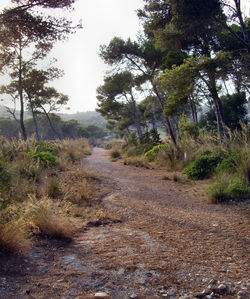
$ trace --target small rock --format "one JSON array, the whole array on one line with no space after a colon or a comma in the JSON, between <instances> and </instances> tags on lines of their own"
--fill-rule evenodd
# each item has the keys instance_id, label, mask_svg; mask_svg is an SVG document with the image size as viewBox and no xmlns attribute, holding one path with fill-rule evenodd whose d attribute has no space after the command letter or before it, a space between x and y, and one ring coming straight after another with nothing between
<instances>
[{"instance_id":1,"label":"small rock","mask_svg":"<svg viewBox=\"0 0 250 299\"><path fill-rule=\"evenodd\" d=\"M217 280L213 279L208 283L211 285L216 285L217 284Z\"/></svg>"},{"instance_id":2,"label":"small rock","mask_svg":"<svg viewBox=\"0 0 250 299\"><path fill-rule=\"evenodd\" d=\"M247 293L243 291L239 291L238 294L238 295L240 298L247 297Z\"/></svg>"},{"instance_id":3,"label":"small rock","mask_svg":"<svg viewBox=\"0 0 250 299\"><path fill-rule=\"evenodd\" d=\"M171 291L166 294L169 296L176 296L175 292L173 291Z\"/></svg>"},{"instance_id":4,"label":"small rock","mask_svg":"<svg viewBox=\"0 0 250 299\"><path fill-rule=\"evenodd\" d=\"M213 299L215 296L216 295L212 292L208 297L207 295L207 299Z\"/></svg>"},{"instance_id":5,"label":"small rock","mask_svg":"<svg viewBox=\"0 0 250 299\"><path fill-rule=\"evenodd\" d=\"M206 289L202 291L202 294L206 295L210 295L211 293L211 291L207 289Z\"/></svg>"},{"instance_id":6,"label":"small rock","mask_svg":"<svg viewBox=\"0 0 250 299\"><path fill-rule=\"evenodd\" d=\"M137 294L133 293L130 297L130 298L134 299L138 297Z\"/></svg>"},{"instance_id":7,"label":"small rock","mask_svg":"<svg viewBox=\"0 0 250 299\"><path fill-rule=\"evenodd\" d=\"M30 295L30 290L26 290L26 294L29 295Z\"/></svg>"},{"instance_id":8,"label":"small rock","mask_svg":"<svg viewBox=\"0 0 250 299\"><path fill-rule=\"evenodd\" d=\"M202 293L198 294L197 294L193 297L198 298L204 298L206 295Z\"/></svg>"},{"instance_id":9,"label":"small rock","mask_svg":"<svg viewBox=\"0 0 250 299\"><path fill-rule=\"evenodd\" d=\"M95 298L104 299L108 298L109 296L107 293L103 292L97 292L94 296Z\"/></svg>"},{"instance_id":10,"label":"small rock","mask_svg":"<svg viewBox=\"0 0 250 299\"><path fill-rule=\"evenodd\" d=\"M221 293L225 293L227 290L227 286L223 284L221 284L218 286L218 290L219 289Z\"/></svg>"},{"instance_id":11,"label":"small rock","mask_svg":"<svg viewBox=\"0 0 250 299\"><path fill-rule=\"evenodd\" d=\"M160 296L156 295L153 295L152 299L160 299Z\"/></svg>"}]
</instances>

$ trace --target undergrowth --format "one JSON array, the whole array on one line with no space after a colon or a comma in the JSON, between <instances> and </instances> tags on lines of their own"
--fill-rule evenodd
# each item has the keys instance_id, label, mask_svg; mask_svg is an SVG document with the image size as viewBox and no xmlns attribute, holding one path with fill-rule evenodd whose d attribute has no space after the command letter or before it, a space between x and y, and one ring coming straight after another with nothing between
<instances>
[{"instance_id":1,"label":"undergrowth","mask_svg":"<svg viewBox=\"0 0 250 299\"><path fill-rule=\"evenodd\" d=\"M101 214L102 208L99 203L94 197L94 190L89 180L97 179L95 175L87 172L81 166L83 158L92 153L88 142L84 139L56 141L54 142L36 141L32 138L26 141L21 139L10 141L1 137L0 144L0 251L6 254L21 254L26 252L32 248L32 238L42 236L48 238L72 239L76 224L75 217L82 217L81 225L91 217L95 219L97 213Z\"/></svg>"}]
</instances>

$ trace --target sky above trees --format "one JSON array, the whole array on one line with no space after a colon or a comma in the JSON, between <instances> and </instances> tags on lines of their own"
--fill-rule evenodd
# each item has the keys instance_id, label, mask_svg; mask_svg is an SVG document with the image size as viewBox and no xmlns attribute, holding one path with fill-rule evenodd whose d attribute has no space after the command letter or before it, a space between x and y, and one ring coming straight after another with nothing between
<instances>
[{"instance_id":1,"label":"sky above trees","mask_svg":"<svg viewBox=\"0 0 250 299\"><path fill-rule=\"evenodd\" d=\"M126 39L130 36L133 40L140 29L139 20L136 14L135 10L143 7L143 0L78 0L74 6L75 10L71 12L64 11L65 16L76 23L80 20L82 20L83 29L79 30L74 35L70 35L67 41L57 43L54 47L50 55L51 58L57 58L56 66L64 70L66 76L52 83L60 92L68 95L70 100L68 106L70 109L68 112L95 110L96 106L96 88L103 83L104 74L107 69L98 54L100 45L107 44L115 35ZM0 7L0 11L11 2L8 0L1 0ZM0 76L0 83L5 79ZM61 10L56 13L63 14Z\"/></svg>"}]
</instances>

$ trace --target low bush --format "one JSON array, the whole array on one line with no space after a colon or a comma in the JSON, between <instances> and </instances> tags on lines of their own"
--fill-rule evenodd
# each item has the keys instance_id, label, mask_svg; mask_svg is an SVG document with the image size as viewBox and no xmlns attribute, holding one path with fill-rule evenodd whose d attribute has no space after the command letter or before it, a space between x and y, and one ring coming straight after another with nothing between
<instances>
[{"instance_id":1,"label":"low bush","mask_svg":"<svg viewBox=\"0 0 250 299\"><path fill-rule=\"evenodd\" d=\"M187 176L188 179L197 180L199 180L207 178L214 172L218 164L222 162L223 158L225 158L225 153L221 151L217 151L219 152L209 153L203 154L199 156L194 160L186 167L184 168L184 172Z\"/></svg>"},{"instance_id":2,"label":"low bush","mask_svg":"<svg viewBox=\"0 0 250 299\"><path fill-rule=\"evenodd\" d=\"M250 189L246 183L239 178L234 178L229 174L223 172L216 176L215 181L212 185L207 188L207 193L209 196L211 202L213 203L217 203L229 200L243 199L249 197L250 195Z\"/></svg>"},{"instance_id":3,"label":"low bush","mask_svg":"<svg viewBox=\"0 0 250 299\"><path fill-rule=\"evenodd\" d=\"M58 165L58 162L55 156L49 152L40 152L36 154L33 157L34 160L37 161L41 162L43 165L47 167L48 166L54 166Z\"/></svg>"},{"instance_id":4,"label":"low bush","mask_svg":"<svg viewBox=\"0 0 250 299\"><path fill-rule=\"evenodd\" d=\"M166 145L162 144L160 144L153 147L153 148L145 153L144 156L147 160L151 162L152 161L154 161L158 154L160 150L164 150L166 149Z\"/></svg>"},{"instance_id":5,"label":"low bush","mask_svg":"<svg viewBox=\"0 0 250 299\"><path fill-rule=\"evenodd\" d=\"M120 149L114 148L110 150L109 153L110 157L114 160L120 159L121 157L121 152L118 150Z\"/></svg>"},{"instance_id":6,"label":"low bush","mask_svg":"<svg viewBox=\"0 0 250 299\"><path fill-rule=\"evenodd\" d=\"M36 147L38 153L39 152L48 152L55 156L57 156L59 153L59 148L57 143L55 142L38 141L36 141L33 146Z\"/></svg>"}]
</instances>

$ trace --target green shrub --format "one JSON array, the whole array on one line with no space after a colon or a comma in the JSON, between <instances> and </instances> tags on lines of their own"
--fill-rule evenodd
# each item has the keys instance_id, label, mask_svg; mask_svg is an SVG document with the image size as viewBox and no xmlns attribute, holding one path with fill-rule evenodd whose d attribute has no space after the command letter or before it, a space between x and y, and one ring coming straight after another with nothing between
<instances>
[{"instance_id":1,"label":"green shrub","mask_svg":"<svg viewBox=\"0 0 250 299\"><path fill-rule=\"evenodd\" d=\"M228 200L235 199L240 199L247 198L250 194L250 189L244 181L243 181L239 178L231 178L230 175L225 175L225 173L222 173L216 177L216 182L207 188L207 194L209 195L211 202L216 203Z\"/></svg>"},{"instance_id":2,"label":"green shrub","mask_svg":"<svg viewBox=\"0 0 250 299\"><path fill-rule=\"evenodd\" d=\"M57 145L56 144L56 143L49 142L43 141L37 141L39 142L35 142L34 146L37 148L37 152L48 152L55 156L57 156L59 152L59 149Z\"/></svg>"},{"instance_id":3,"label":"green shrub","mask_svg":"<svg viewBox=\"0 0 250 299\"><path fill-rule=\"evenodd\" d=\"M36 154L33 157L34 160L37 161L39 160L41 162L46 166L56 166L58 163L55 156L48 152L40 152Z\"/></svg>"},{"instance_id":4,"label":"green shrub","mask_svg":"<svg viewBox=\"0 0 250 299\"><path fill-rule=\"evenodd\" d=\"M250 193L249 194L249 189L247 186L241 179L237 178L230 181L227 187L227 190L230 198L235 199L233 198L238 198L248 196Z\"/></svg>"},{"instance_id":5,"label":"green shrub","mask_svg":"<svg viewBox=\"0 0 250 299\"><path fill-rule=\"evenodd\" d=\"M8 187L10 185L11 177L6 167L2 161L0 161L0 185L1 189L4 188Z\"/></svg>"},{"instance_id":6,"label":"green shrub","mask_svg":"<svg viewBox=\"0 0 250 299\"><path fill-rule=\"evenodd\" d=\"M166 149L166 145L162 144L160 144L153 147L153 148L145 153L144 156L148 161L154 161L157 155L161 149Z\"/></svg>"},{"instance_id":7,"label":"green shrub","mask_svg":"<svg viewBox=\"0 0 250 299\"><path fill-rule=\"evenodd\" d=\"M225 156L225 152L220 151L212 153L198 156L196 159L191 162L188 166L184 168L184 172L187 176L188 179L199 180L207 178L215 171L215 169L220 162L221 164L221 162Z\"/></svg>"},{"instance_id":8,"label":"green shrub","mask_svg":"<svg viewBox=\"0 0 250 299\"><path fill-rule=\"evenodd\" d=\"M215 170L215 171L217 174L221 172L222 171L236 171L237 166L237 162L240 160L240 156L239 153L232 152L229 156L221 161L222 162L218 164Z\"/></svg>"}]
</instances>

